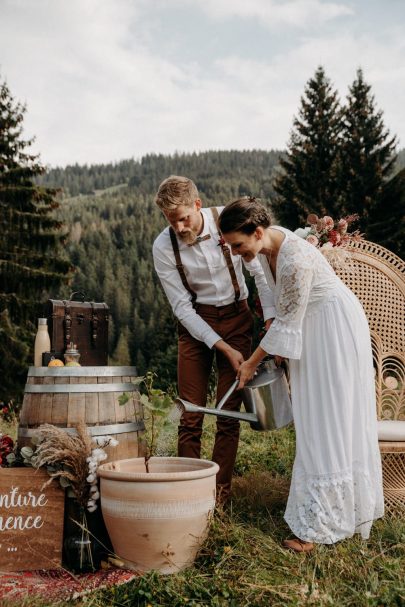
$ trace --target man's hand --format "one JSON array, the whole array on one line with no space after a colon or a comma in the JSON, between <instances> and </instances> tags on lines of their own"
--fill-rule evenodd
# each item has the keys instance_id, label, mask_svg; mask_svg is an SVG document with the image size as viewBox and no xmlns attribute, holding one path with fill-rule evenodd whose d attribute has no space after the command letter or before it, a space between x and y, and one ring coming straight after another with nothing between
<instances>
[{"instance_id":1,"label":"man's hand","mask_svg":"<svg viewBox=\"0 0 405 607\"><path fill-rule=\"evenodd\" d=\"M239 368L237 375L239 382L237 389L242 389L247 382L253 377L257 368L255 363L249 359L242 363Z\"/></svg>"},{"instance_id":2,"label":"man's hand","mask_svg":"<svg viewBox=\"0 0 405 607\"><path fill-rule=\"evenodd\" d=\"M223 353L228 359L234 370L237 371L242 363L244 362L244 358L242 354L237 350L233 348L223 340L221 340L215 343L215 348Z\"/></svg>"}]
</instances>

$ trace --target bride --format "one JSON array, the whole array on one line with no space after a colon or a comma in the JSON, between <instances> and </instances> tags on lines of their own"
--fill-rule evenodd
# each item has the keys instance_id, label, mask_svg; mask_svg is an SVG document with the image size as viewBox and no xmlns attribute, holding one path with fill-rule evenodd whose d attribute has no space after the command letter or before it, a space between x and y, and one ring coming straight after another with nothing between
<instances>
[{"instance_id":1,"label":"bride","mask_svg":"<svg viewBox=\"0 0 405 607\"><path fill-rule=\"evenodd\" d=\"M291 394L296 434L296 453L289 496L284 517L295 537L284 541L286 547L302 552L312 550L315 543L331 544L357 533L368 539L373 520L382 516L384 511L381 464L377 435L374 377L369 327L360 302L338 277L319 250L285 228L272 226L267 210L253 198L241 198L226 206L220 217L220 227L223 237L234 253L249 261L258 256L275 297L276 316L257 349L239 368L240 389L252 377L259 362L268 354L275 355L277 364L285 357L289 359Z\"/></svg>"}]
</instances>

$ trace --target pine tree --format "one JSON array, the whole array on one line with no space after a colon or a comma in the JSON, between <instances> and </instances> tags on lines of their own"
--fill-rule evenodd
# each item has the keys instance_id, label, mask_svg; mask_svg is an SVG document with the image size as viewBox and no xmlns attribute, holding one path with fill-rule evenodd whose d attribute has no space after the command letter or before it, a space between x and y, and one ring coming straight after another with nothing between
<instances>
[{"instance_id":1,"label":"pine tree","mask_svg":"<svg viewBox=\"0 0 405 607\"><path fill-rule=\"evenodd\" d=\"M70 265L68 261L58 253L64 235L60 223L53 215L58 204L55 198L56 190L38 186L34 179L45 171L37 156L30 154L28 150L33 140L23 140L22 135L25 107L14 100L6 83L0 81L0 269L0 373L2 380L0 384L0 397L6 399L18 395L26 375L28 365L32 360L36 319L41 313L41 307L50 291L54 292L67 277Z\"/></svg>"},{"instance_id":2,"label":"pine tree","mask_svg":"<svg viewBox=\"0 0 405 607\"><path fill-rule=\"evenodd\" d=\"M349 89L349 93L344 111L344 126L342 136L341 163L342 203L340 215L358 213L360 217L358 227L366 233L370 214L378 203L382 193L383 185L393 170L396 159L396 137L390 137L389 132L384 126L382 117L383 113L375 108L374 96L370 94L371 88L364 80L362 70L358 69L357 78Z\"/></svg>"},{"instance_id":3,"label":"pine tree","mask_svg":"<svg viewBox=\"0 0 405 607\"><path fill-rule=\"evenodd\" d=\"M325 73L323 68L319 66L313 78L308 81L299 111L298 118L294 118L293 129L288 146L287 154L279 159L282 169L276 178L274 186L277 195L272 202L273 211L282 225L293 229L303 225L309 213L326 214L335 215L339 193L338 171L339 163L339 139L342 126L341 119L341 110L338 97Z\"/></svg>"},{"instance_id":4,"label":"pine tree","mask_svg":"<svg viewBox=\"0 0 405 607\"><path fill-rule=\"evenodd\" d=\"M368 218L369 222L367 226L367 236L371 241L376 242L389 249L401 258L405 260L405 169L403 169L387 182L383 184L381 194L372 209Z\"/></svg>"}]
</instances>

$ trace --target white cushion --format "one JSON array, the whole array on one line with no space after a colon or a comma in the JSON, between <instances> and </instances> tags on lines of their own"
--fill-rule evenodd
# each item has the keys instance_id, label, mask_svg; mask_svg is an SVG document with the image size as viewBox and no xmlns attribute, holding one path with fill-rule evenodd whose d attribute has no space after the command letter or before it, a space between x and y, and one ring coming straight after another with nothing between
<instances>
[{"instance_id":1,"label":"white cushion","mask_svg":"<svg viewBox=\"0 0 405 607\"><path fill-rule=\"evenodd\" d=\"M378 424L378 439L381 441L405 441L405 421L391 420L380 420L376 423Z\"/></svg>"}]
</instances>

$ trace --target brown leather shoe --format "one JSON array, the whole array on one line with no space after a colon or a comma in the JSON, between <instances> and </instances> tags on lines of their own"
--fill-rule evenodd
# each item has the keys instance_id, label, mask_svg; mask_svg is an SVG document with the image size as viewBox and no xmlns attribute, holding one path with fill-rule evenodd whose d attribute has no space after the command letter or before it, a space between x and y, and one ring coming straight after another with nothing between
<instances>
[{"instance_id":1,"label":"brown leather shoe","mask_svg":"<svg viewBox=\"0 0 405 607\"><path fill-rule=\"evenodd\" d=\"M314 544L311 542L307 542L300 539L296 537L282 541L283 546L296 552L311 552L314 548Z\"/></svg>"}]
</instances>

